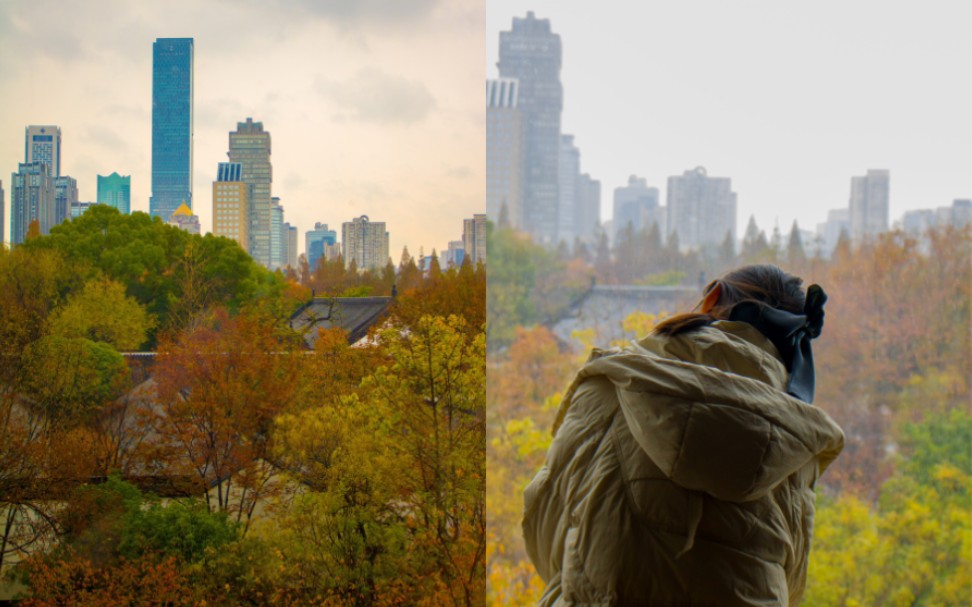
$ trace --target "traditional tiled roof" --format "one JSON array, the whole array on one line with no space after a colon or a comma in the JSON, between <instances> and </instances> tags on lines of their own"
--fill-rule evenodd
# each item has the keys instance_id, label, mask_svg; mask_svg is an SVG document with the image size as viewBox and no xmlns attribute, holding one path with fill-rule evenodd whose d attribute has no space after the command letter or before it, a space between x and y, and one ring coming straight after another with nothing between
<instances>
[{"instance_id":1,"label":"traditional tiled roof","mask_svg":"<svg viewBox=\"0 0 972 607\"><path fill-rule=\"evenodd\" d=\"M368 329L385 315L392 301L392 297L337 297L333 298L315 297L291 316L290 323L292 328L303 333L305 342L309 348L314 349L318 336L319 329L339 327L347 331L349 343L356 343L367 335Z\"/></svg>"}]
</instances>

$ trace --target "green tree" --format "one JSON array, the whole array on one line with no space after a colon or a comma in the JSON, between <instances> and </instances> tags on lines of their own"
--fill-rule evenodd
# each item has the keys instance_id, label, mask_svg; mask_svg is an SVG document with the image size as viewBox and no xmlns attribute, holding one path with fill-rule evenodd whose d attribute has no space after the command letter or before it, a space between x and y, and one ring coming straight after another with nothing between
<instances>
[{"instance_id":1,"label":"green tree","mask_svg":"<svg viewBox=\"0 0 972 607\"><path fill-rule=\"evenodd\" d=\"M92 279L85 284L82 290L70 296L66 303L56 311L51 320L50 333L68 338L83 338L108 344L118 350L136 350L146 341L148 331L154 326L154 321L143 306L130 297L126 296L124 285L109 279Z\"/></svg>"}]
</instances>

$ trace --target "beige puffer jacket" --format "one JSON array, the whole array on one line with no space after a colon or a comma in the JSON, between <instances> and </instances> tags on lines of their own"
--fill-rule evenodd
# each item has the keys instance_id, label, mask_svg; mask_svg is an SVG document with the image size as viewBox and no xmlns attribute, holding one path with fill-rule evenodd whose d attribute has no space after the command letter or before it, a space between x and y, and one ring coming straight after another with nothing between
<instances>
[{"instance_id":1,"label":"beige puffer jacket","mask_svg":"<svg viewBox=\"0 0 972 607\"><path fill-rule=\"evenodd\" d=\"M815 480L843 449L843 432L825 412L783 393L788 375L772 343L748 323L724 321L673 337L651 336L626 351L595 352L572 384L558 416L556 434L543 467L526 490L523 526L528 553L547 585L541 606L797 606L803 593L813 524Z\"/></svg>"}]
</instances>

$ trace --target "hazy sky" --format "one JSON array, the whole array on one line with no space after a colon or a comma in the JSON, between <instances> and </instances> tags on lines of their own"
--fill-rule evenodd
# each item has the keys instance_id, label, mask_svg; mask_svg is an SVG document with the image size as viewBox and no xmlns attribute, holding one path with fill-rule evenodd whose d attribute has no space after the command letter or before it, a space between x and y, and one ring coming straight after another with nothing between
<instances>
[{"instance_id":1,"label":"hazy sky","mask_svg":"<svg viewBox=\"0 0 972 607\"><path fill-rule=\"evenodd\" d=\"M62 127L62 173L78 179L81 200L96 200L96 175L115 171L132 177L132 210L147 211L151 184L152 42L159 37L195 38L194 207L205 232L212 226L212 184L218 164L227 160L228 133L248 116L263 123L272 136L273 192L285 206L285 219L298 227L302 252L305 232L320 220L339 232L341 223L361 214L386 222L391 236L390 252L396 264L405 243L414 255L422 245L427 254L462 236L462 219L485 209L484 8L482 0L221 0L191 1L95 0L75 3L52 0L0 0L0 177L7 192L6 236L9 240L10 175L24 159L24 128L29 124L55 124Z\"/></svg>"},{"instance_id":2,"label":"hazy sky","mask_svg":"<svg viewBox=\"0 0 972 607\"><path fill-rule=\"evenodd\" d=\"M538 18L548 18L563 42L564 133L574 134L581 153L581 169L602 182L602 218L612 215L613 190L635 173L659 189L664 202L667 177L701 165L713 176L730 177L737 197L740 236L751 213L768 234L777 220L785 235L795 218L803 229L814 229L830 209L848 206L851 176L865 174L867 169L890 169L890 219L899 219L905 210L951 205L953 199L972 197L972 4L965 0L900 1L870 0L804 2L696 0L661 2L562 0L488 0L487 5L487 77L497 77L498 32L511 30L512 18L533 10Z\"/></svg>"}]
</instances>

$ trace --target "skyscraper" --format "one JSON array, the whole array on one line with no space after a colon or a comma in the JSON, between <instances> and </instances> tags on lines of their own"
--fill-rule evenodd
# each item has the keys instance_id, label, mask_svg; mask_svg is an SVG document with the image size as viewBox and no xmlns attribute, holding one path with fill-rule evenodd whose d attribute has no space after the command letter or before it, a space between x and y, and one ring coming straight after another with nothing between
<instances>
[{"instance_id":1,"label":"skyscraper","mask_svg":"<svg viewBox=\"0 0 972 607\"><path fill-rule=\"evenodd\" d=\"M54 180L45 162L19 163L18 172L11 175L11 244L22 244L26 238L31 222L37 221L41 233L46 235L55 223L55 193Z\"/></svg>"},{"instance_id":2,"label":"skyscraper","mask_svg":"<svg viewBox=\"0 0 972 607\"><path fill-rule=\"evenodd\" d=\"M473 218L463 220L463 243L465 252L464 256L469 259L473 265L480 263L486 264L486 214L474 214Z\"/></svg>"},{"instance_id":3,"label":"skyscraper","mask_svg":"<svg viewBox=\"0 0 972 607\"><path fill-rule=\"evenodd\" d=\"M271 136L263 128L262 122L254 122L249 116L244 123L239 121L236 132L229 132L229 148L228 155L230 162L242 164L241 179L248 184L249 212L249 244L247 248L252 258L266 267L271 267L271 202L272 166L270 161L271 151Z\"/></svg>"},{"instance_id":4,"label":"skyscraper","mask_svg":"<svg viewBox=\"0 0 972 607\"><path fill-rule=\"evenodd\" d=\"M868 170L865 176L852 176L849 206L850 235L852 242L858 243L865 239L887 231L889 223L889 170Z\"/></svg>"},{"instance_id":5,"label":"skyscraper","mask_svg":"<svg viewBox=\"0 0 972 607\"><path fill-rule=\"evenodd\" d=\"M510 226L516 229L522 229L523 168L525 131L522 115L518 105L518 92L519 84L516 79L487 80L486 87L486 204L487 215L492 221L497 222L504 207Z\"/></svg>"},{"instance_id":6,"label":"skyscraper","mask_svg":"<svg viewBox=\"0 0 972 607\"><path fill-rule=\"evenodd\" d=\"M577 229L576 235L583 243L592 244L596 243L599 229L601 224L600 219L601 185L599 180L592 179L589 174L585 173L578 176L577 187L577 203L575 207L575 225Z\"/></svg>"},{"instance_id":7,"label":"skyscraper","mask_svg":"<svg viewBox=\"0 0 972 607\"><path fill-rule=\"evenodd\" d=\"M0 247L2 247L5 240L5 235L4 237L5 229L5 195L3 187L3 183L0 179Z\"/></svg>"},{"instance_id":8,"label":"skyscraper","mask_svg":"<svg viewBox=\"0 0 972 607\"><path fill-rule=\"evenodd\" d=\"M580 152L574 143L574 135L561 135L561 139L558 164L558 215L557 240L570 245L577 234L575 222L576 218L576 208L578 203L577 188L580 175Z\"/></svg>"},{"instance_id":9,"label":"skyscraper","mask_svg":"<svg viewBox=\"0 0 972 607\"><path fill-rule=\"evenodd\" d=\"M219 163L217 173L217 179L213 184L213 234L230 238L236 241L246 252L249 248L249 209L248 186L242 179L242 165L238 163Z\"/></svg>"},{"instance_id":10,"label":"skyscraper","mask_svg":"<svg viewBox=\"0 0 972 607\"><path fill-rule=\"evenodd\" d=\"M680 247L684 250L701 248L706 245L719 246L725 239L727 231L735 242L737 204L736 195L731 189L731 179L725 178L709 177L704 167L698 167L679 176L669 176L667 191L668 234L677 233Z\"/></svg>"},{"instance_id":11,"label":"skyscraper","mask_svg":"<svg viewBox=\"0 0 972 607\"><path fill-rule=\"evenodd\" d=\"M71 217L71 210L78 202L79 195L78 190L77 181L73 178L69 176L60 176L54 178L55 195L54 204L54 225L58 224Z\"/></svg>"},{"instance_id":12,"label":"skyscraper","mask_svg":"<svg viewBox=\"0 0 972 607\"><path fill-rule=\"evenodd\" d=\"M563 91L560 80L561 56L561 41L559 35L552 33L549 20L536 19L533 12L528 12L526 18L513 18L512 31L500 32L498 69L501 77L518 79L519 85L517 102L524 124L525 149L523 169L524 174L522 212L523 226L538 242L553 243L557 239L558 219L558 164L560 144Z\"/></svg>"},{"instance_id":13,"label":"skyscraper","mask_svg":"<svg viewBox=\"0 0 972 607\"><path fill-rule=\"evenodd\" d=\"M342 224L342 242L345 267L350 267L353 260L359 272L366 269L379 270L384 268L389 259L389 234L386 230L384 222L371 222L368 216L363 215Z\"/></svg>"},{"instance_id":14,"label":"skyscraper","mask_svg":"<svg viewBox=\"0 0 972 607\"><path fill-rule=\"evenodd\" d=\"M45 163L52 177L60 177L61 165L61 131L59 127L52 125L31 125L26 127L25 146L25 163L40 162Z\"/></svg>"},{"instance_id":15,"label":"skyscraper","mask_svg":"<svg viewBox=\"0 0 972 607\"><path fill-rule=\"evenodd\" d=\"M337 243L337 235L335 230L330 230L327 224L317 222L312 230L305 232L305 250L309 268L311 272L314 272L321 258L330 259L326 252L333 251Z\"/></svg>"},{"instance_id":16,"label":"skyscraper","mask_svg":"<svg viewBox=\"0 0 972 607\"><path fill-rule=\"evenodd\" d=\"M194 43L192 38L159 38L153 44L152 151L152 193L149 206L151 215L158 216L167 221L170 215L184 202L192 210L193 138L193 86Z\"/></svg>"},{"instance_id":17,"label":"skyscraper","mask_svg":"<svg viewBox=\"0 0 972 607\"><path fill-rule=\"evenodd\" d=\"M284 266L286 262L286 258L287 240L284 235L284 209L280 202L280 197L272 197L271 203L270 260L269 269L276 269Z\"/></svg>"},{"instance_id":18,"label":"skyscraper","mask_svg":"<svg viewBox=\"0 0 972 607\"><path fill-rule=\"evenodd\" d=\"M287 267L297 269L298 232L297 227L288 222L283 224L287 238L287 251L285 265Z\"/></svg>"},{"instance_id":19,"label":"skyscraper","mask_svg":"<svg viewBox=\"0 0 972 607\"><path fill-rule=\"evenodd\" d=\"M119 210L123 214L130 214L130 188L131 180L130 176L122 176L115 172L108 176L97 175L97 203L111 206Z\"/></svg>"}]
</instances>

